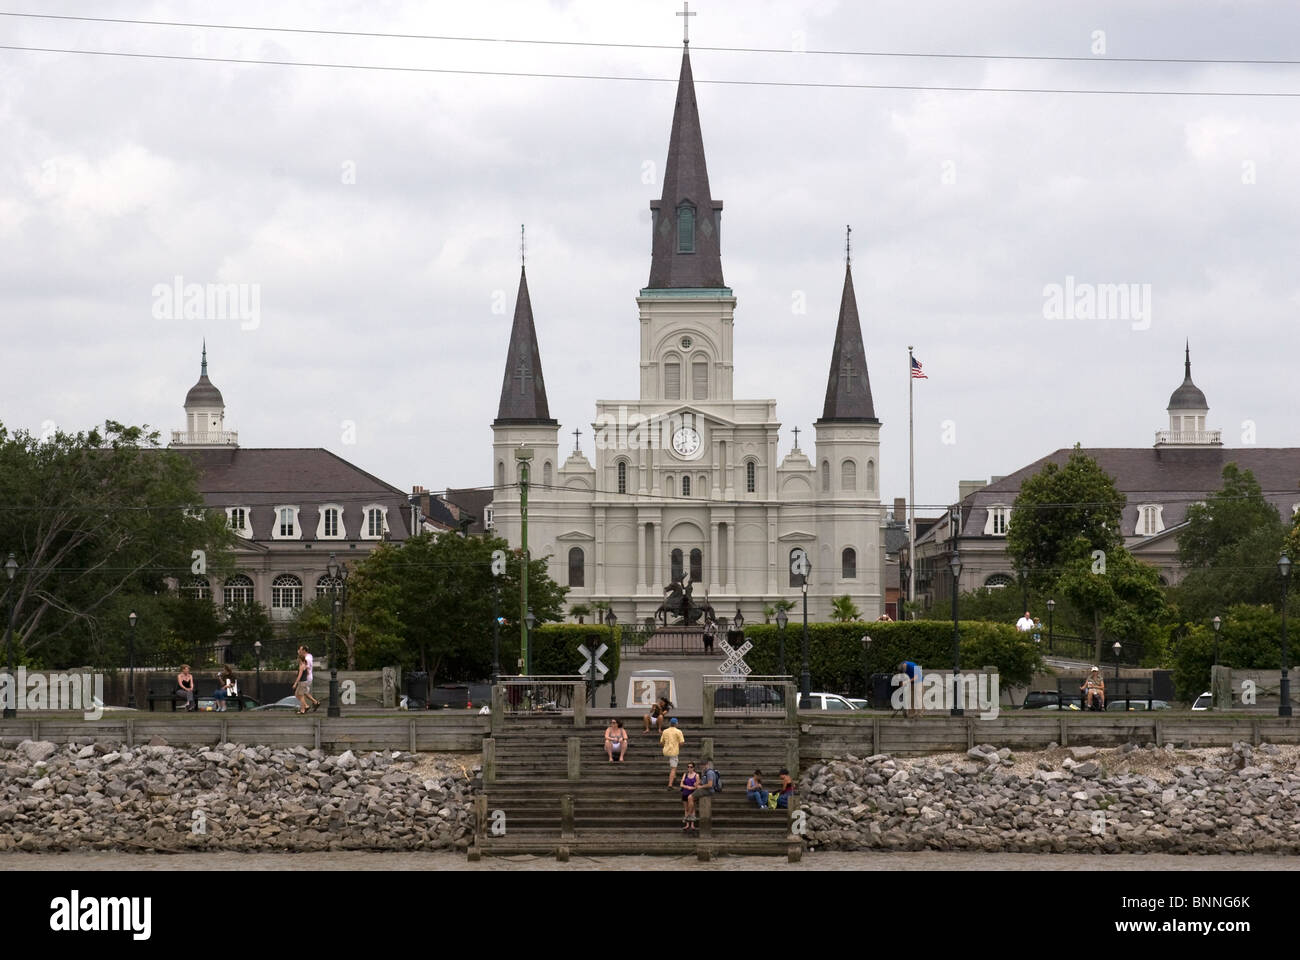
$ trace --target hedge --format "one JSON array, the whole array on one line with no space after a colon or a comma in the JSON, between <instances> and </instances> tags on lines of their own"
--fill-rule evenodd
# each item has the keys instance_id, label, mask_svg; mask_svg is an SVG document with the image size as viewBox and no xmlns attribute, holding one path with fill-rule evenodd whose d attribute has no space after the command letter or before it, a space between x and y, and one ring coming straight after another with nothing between
<instances>
[{"instance_id":1,"label":"hedge","mask_svg":"<svg viewBox=\"0 0 1300 960\"><path fill-rule=\"evenodd\" d=\"M578 645L585 644L590 651L598 648L602 642L610 648L599 658L609 669L607 681L616 676L619 668L619 647L610 628L602 625L554 623L535 626L530 637L530 651L531 669L534 675L578 675L585 659L578 651ZM509 642L502 641L502 673L513 673L517 668L519 653L519 636L515 632Z\"/></svg>"},{"instance_id":2,"label":"hedge","mask_svg":"<svg viewBox=\"0 0 1300 960\"><path fill-rule=\"evenodd\" d=\"M814 690L860 695L868 689L868 677L876 673L895 674L900 661L911 660L930 670L952 669L952 622L918 620L899 622L816 623L808 626L811 685ZM985 666L997 666L1002 687L1028 685L1042 666L1039 646L1007 624L978 621L959 622L961 665L964 672L976 671ZM777 674L779 637L776 625L746 625L745 637L754 647L744 658L756 675ZM785 646L786 673L797 677L801 670L802 625L792 621L786 629ZM865 649L860 639L865 635L873 640Z\"/></svg>"}]
</instances>

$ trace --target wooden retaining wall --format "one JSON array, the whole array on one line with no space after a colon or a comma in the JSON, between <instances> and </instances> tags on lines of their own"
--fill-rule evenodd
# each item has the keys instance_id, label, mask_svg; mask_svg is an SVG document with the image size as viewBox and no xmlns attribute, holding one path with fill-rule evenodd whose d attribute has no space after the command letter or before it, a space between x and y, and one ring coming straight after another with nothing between
<instances>
[{"instance_id":1,"label":"wooden retaining wall","mask_svg":"<svg viewBox=\"0 0 1300 960\"><path fill-rule=\"evenodd\" d=\"M230 742L281 748L299 746L324 749L330 752L355 751L378 751L481 752L483 738L488 732L488 717L474 713L400 714L379 718L330 718L319 716L252 715L235 712L198 715L141 714L90 721L78 718L26 717L0 721L0 742L9 745L25 739L46 740L61 743L76 741L101 741L141 746L157 735L173 746L209 746Z\"/></svg>"},{"instance_id":2,"label":"wooden retaining wall","mask_svg":"<svg viewBox=\"0 0 1300 960\"><path fill-rule=\"evenodd\" d=\"M1173 714L1070 714L1029 712L1004 714L989 721L974 716L960 717L942 716L905 719L883 715L810 717L807 713L800 713L800 763L805 763L852 754L860 757L880 753L912 755L942 752L962 752L979 743L1020 749L1045 749L1051 742L1063 746L1117 746L1128 742L1204 746L1229 746L1236 741L1300 744L1300 718L1280 718L1274 715Z\"/></svg>"}]
</instances>

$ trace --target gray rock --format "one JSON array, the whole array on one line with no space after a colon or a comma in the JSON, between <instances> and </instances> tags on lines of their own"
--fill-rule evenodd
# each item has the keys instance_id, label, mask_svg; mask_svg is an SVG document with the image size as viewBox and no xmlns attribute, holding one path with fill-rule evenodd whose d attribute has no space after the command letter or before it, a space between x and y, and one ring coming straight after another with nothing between
<instances>
[{"instance_id":1,"label":"gray rock","mask_svg":"<svg viewBox=\"0 0 1300 960\"><path fill-rule=\"evenodd\" d=\"M1099 752L1098 748L1091 746L1076 746L1069 748L1072 758L1077 761L1082 761L1091 759L1097 756Z\"/></svg>"},{"instance_id":2,"label":"gray rock","mask_svg":"<svg viewBox=\"0 0 1300 960\"><path fill-rule=\"evenodd\" d=\"M24 740L18 745L16 752L30 763L44 762L58 752L58 745L48 741L40 741Z\"/></svg>"}]
</instances>

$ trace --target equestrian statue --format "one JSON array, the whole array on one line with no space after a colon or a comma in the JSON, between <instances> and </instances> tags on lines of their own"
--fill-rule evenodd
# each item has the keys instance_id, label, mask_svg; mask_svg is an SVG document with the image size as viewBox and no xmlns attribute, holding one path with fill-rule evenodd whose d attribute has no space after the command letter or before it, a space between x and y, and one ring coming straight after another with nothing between
<instances>
[{"instance_id":1,"label":"equestrian statue","mask_svg":"<svg viewBox=\"0 0 1300 960\"><path fill-rule=\"evenodd\" d=\"M664 600L655 612L656 618L660 619L664 627L668 626L669 615L679 618L675 625L695 625L703 616L706 622L714 620L714 608L706 601L702 605L692 602L693 589L689 576L684 578L674 577L671 583L664 588Z\"/></svg>"}]
</instances>

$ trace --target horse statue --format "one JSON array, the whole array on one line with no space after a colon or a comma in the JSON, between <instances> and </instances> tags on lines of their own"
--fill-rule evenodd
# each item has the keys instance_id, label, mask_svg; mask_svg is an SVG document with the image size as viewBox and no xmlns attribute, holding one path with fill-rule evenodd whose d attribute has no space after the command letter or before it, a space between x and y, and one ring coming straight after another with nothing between
<instances>
[{"instance_id":1,"label":"horse statue","mask_svg":"<svg viewBox=\"0 0 1300 960\"><path fill-rule=\"evenodd\" d=\"M678 618L677 625L693 625L703 617L706 621L714 619L714 608L706 601L703 605L692 602L693 588L690 579L675 578L664 589L664 600L655 612L656 618L660 619L664 627L668 627L668 618L670 614Z\"/></svg>"}]
</instances>

